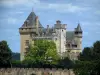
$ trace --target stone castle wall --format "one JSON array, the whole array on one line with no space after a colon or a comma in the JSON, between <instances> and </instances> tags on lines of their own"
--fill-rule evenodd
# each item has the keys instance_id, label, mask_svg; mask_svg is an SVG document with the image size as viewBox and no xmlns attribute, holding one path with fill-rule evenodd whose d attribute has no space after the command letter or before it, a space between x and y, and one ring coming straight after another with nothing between
<instances>
[{"instance_id":1,"label":"stone castle wall","mask_svg":"<svg viewBox=\"0 0 100 75\"><path fill-rule=\"evenodd\" d=\"M46 69L42 68L1 68L0 71L0 75L75 75L73 71L74 70L69 69L71 70L65 69L59 69L51 68L53 69L45 68Z\"/></svg>"}]
</instances>

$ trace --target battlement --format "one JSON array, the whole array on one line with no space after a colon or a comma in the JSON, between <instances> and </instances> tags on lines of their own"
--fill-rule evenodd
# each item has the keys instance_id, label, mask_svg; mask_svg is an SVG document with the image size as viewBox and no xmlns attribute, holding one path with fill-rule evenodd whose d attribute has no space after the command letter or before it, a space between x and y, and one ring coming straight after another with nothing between
<instances>
[{"instance_id":1,"label":"battlement","mask_svg":"<svg viewBox=\"0 0 100 75\"><path fill-rule=\"evenodd\" d=\"M27 33L36 32L36 29L34 28L19 28L20 35L22 33Z\"/></svg>"},{"instance_id":2,"label":"battlement","mask_svg":"<svg viewBox=\"0 0 100 75\"><path fill-rule=\"evenodd\" d=\"M38 37L40 36L36 37L33 36L32 38L35 39L46 39L50 40L48 39L52 40L52 35L51 37L43 36Z\"/></svg>"},{"instance_id":3,"label":"battlement","mask_svg":"<svg viewBox=\"0 0 100 75\"><path fill-rule=\"evenodd\" d=\"M68 69L54 68L49 69L51 68L1 68L0 71L0 75L33 75L31 74L40 75L70 75L68 74L72 75L75 75L72 69L68 70Z\"/></svg>"}]
</instances>

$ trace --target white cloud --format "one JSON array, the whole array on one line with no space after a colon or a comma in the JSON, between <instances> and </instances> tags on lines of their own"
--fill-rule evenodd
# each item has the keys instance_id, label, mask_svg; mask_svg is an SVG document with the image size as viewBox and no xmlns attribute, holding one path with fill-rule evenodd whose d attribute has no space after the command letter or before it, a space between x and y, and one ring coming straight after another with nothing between
<instances>
[{"instance_id":1,"label":"white cloud","mask_svg":"<svg viewBox=\"0 0 100 75\"><path fill-rule=\"evenodd\" d=\"M0 19L0 23L5 23L9 25L12 25L17 24L17 23L22 21L22 18L20 21L19 18L11 17L7 17L5 18ZM1 26L3 26L2 24Z\"/></svg>"},{"instance_id":2,"label":"white cloud","mask_svg":"<svg viewBox=\"0 0 100 75\"><path fill-rule=\"evenodd\" d=\"M95 14L100 15L100 10L96 10L98 11L95 11Z\"/></svg>"},{"instance_id":3,"label":"white cloud","mask_svg":"<svg viewBox=\"0 0 100 75\"><path fill-rule=\"evenodd\" d=\"M49 3L43 2L39 0L2 0L1 3L2 4L6 6L10 6L11 7L17 5L19 6L20 5L24 6L33 7L37 9L47 9L45 10L51 9L57 12L64 13L69 12L73 12L71 13L76 12L82 12L87 10L88 8L83 7L76 5L71 4L73 3Z\"/></svg>"},{"instance_id":4,"label":"white cloud","mask_svg":"<svg viewBox=\"0 0 100 75\"><path fill-rule=\"evenodd\" d=\"M23 14L25 12L21 11L12 11L7 13L11 14Z\"/></svg>"},{"instance_id":5,"label":"white cloud","mask_svg":"<svg viewBox=\"0 0 100 75\"><path fill-rule=\"evenodd\" d=\"M8 24L16 24L17 21L19 21L15 18L9 17L7 20Z\"/></svg>"},{"instance_id":6,"label":"white cloud","mask_svg":"<svg viewBox=\"0 0 100 75\"><path fill-rule=\"evenodd\" d=\"M71 3L67 4L49 4L49 6L47 6L51 9L54 9L59 12L78 12L86 10L87 9L79 6L72 5Z\"/></svg>"},{"instance_id":7,"label":"white cloud","mask_svg":"<svg viewBox=\"0 0 100 75\"><path fill-rule=\"evenodd\" d=\"M0 3L1 4L9 6L20 5L24 5L22 4L26 5L31 4L35 4L41 2L38 0L1 0Z\"/></svg>"},{"instance_id":8,"label":"white cloud","mask_svg":"<svg viewBox=\"0 0 100 75\"><path fill-rule=\"evenodd\" d=\"M80 6L74 5L71 3L60 3L62 4L58 3L39 3L33 6L36 8L41 9L49 9L53 10L57 12L64 13L69 12L73 13L78 12L78 13L88 10L89 8L82 7Z\"/></svg>"},{"instance_id":9,"label":"white cloud","mask_svg":"<svg viewBox=\"0 0 100 75\"><path fill-rule=\"evenodd\" d=\"M88 36L89 34L89 32L84 31L83 34L83 36Z\"/></svg>"},{"instance_id":10,"label":"white cloud","mask_svg":"<svg viewBox=\"0 0 100 75\"><path fill-rule=\"evenodd\" d=\"M100 35L100 31L99 31L95 32L95 33Z\"/></svg>"},{"instance_id":11,"label":"white cloud","mask_svg":"<svg viewBox=\"0 0 100 75\"><path fill-rule=\"evenodd\" d=\"M19 11L14 13L18 14L23 14L25 12Z\"/></svg>"}]
</instances>

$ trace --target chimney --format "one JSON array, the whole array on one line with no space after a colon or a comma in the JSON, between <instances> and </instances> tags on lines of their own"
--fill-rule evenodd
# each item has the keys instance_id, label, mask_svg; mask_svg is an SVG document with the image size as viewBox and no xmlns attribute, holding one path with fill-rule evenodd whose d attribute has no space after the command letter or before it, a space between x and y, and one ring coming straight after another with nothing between
<instances>
[{"instance_id":1,"label":"chimney","mask_svg":"<svg viewBox=\"0 0 100 75\"><path fill-rule=\"evenodd\" d=\"M49 32L49 25L47 25L47 32Z\"/></svg>"},{"instance_id":2,"label":"chimney","mask_svg":"<svg viewBox=\"0 0 100 75\"><path fill-rule=\"evenodd\" d=\"M56 24L61 24L61 22L62 21L58 20L57 19Z\"/></svg>"},{"instance_id":3,"label":"chimney","mask_svg":"<svg viewBox=\"0 0 100 75\"><path fill-rule=\"evenodd\" d=\"M36 32L38 35L38 29L39 23L38 16L36 16Z\"/></svg>"}]
</instances>

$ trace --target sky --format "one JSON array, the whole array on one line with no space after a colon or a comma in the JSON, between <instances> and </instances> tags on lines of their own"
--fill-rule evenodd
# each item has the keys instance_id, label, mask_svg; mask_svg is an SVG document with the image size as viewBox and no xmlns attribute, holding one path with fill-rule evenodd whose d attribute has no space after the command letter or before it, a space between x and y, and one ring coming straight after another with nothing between
<instances>
[{"instance_id":1,"label":"sky","mask_svg":"<svg viewBox=\"0 0 100 75\"><path fill-rule=\"evenodd\" d=\"M82 45L83 49L84 47L88 47L92 46L92 45L95 41L100 40L100 0L0 0L0 41L5 40L7 41L9 46L13 52L20 52L20 37L19 30L18 30L22 25L28 16L32 11L32 9L39 18L40 21L43 26L46 27L46 25L50 25L51 28L56 22L56 20L60 20L63 24L67 24L67 31L71 31L75 29L77 26L79 22L81 26L83 31Z\"/></svg>"}]
</instances>

